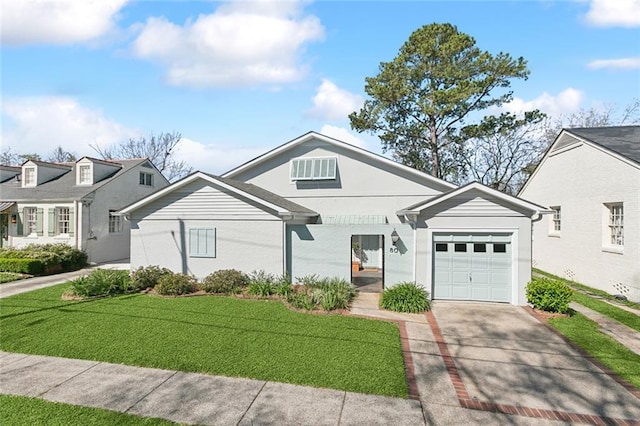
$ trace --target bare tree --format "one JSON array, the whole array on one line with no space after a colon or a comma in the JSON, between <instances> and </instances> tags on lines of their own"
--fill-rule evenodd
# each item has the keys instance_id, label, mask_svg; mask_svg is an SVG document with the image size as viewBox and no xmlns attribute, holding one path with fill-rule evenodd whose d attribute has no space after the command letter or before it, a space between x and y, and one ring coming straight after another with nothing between
<instances>
[{"instance_id":1,"label":"bare tree","mask_svg":"<svg viewBox=\"0 0 640 426\"><path fill-rule=\"evenodd\" d=\"M192 172L193 168L183 161L177 161L175 158L176 149L183 138L179 132L170 133L150 134L149 137L141 137L137 139L132 139L107 147L101 147L97 145L89 145L104 159L108 159L112 160L132 158L149 158L152 162L163 174L169 181L174 181Z\"/></svg>"},{"instance_id":2,"label":"bare tree","mask_svg":"<svg viewBox=\"0 0 640 426\"><path fill-rule=\"evenodd\" d=\"M0 153L0 165L11 166L15 166L19 165L21 158L18 154L12 152L10 147L4 147Z\"/></svg>"},{"instance_id":3,"label":"bare tree","mask_svg":"<svg viewBox=\"0 0 640 426\"><path fill-rule=\"evenodd\" d=\"M59 146L53 150L46 159L46 161L53 162L76 162L77 158L76 154L65 150L61 147L63 146Z\"/></svg>"}]
</instances>

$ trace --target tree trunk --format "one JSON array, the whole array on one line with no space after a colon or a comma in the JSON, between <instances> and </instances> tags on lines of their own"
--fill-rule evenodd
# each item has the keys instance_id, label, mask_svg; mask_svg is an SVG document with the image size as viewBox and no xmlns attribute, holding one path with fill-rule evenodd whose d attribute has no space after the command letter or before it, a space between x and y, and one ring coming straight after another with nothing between
<instances>
[{"instance_id":1,"label":"tree trunk","mask_svg":"<svg viewBox=\"0 0 640 426\"><path fill-rule=\"evenodd\" d=\"M432 161L431 174L435 177L440 177L439 163L439 159L438 142L436 131L436 119L434 115L429 116L430 134L431 160Z\"/></svg>"}]
</instances>

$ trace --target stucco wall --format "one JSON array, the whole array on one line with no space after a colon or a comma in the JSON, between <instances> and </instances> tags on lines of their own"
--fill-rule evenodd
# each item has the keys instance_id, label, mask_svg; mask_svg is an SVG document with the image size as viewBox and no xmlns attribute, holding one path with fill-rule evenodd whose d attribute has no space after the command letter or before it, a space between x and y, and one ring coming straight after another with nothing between
<instances>
[{"instance_id":1,"label":"stucco wall","mask_svg":"<svg viewBox=\"0 0 640 426\"><path fill-rule=\"evenodd\" d=\"M413 281L413 252L414 248L413 239L414 232L408 224L381 225L291 225L287 226L287 238L289 242L289 246L287 263L291 276L295 278L316 274L322 277L339 277L351 282L351 236L356 235L384 235L384 278L385 288L403 281ZM401 239L395 248L392 244L390 236L395 228Z\"/></svg>"},{"instance_id":2,"label":"stucco wall","mask_svg":"<svg viewBox=\"0 0 640 426\"><path fill-rule=\"evenodd\" d=\"M248 273L255 270L262 270L275 274L284 273L283 222L274 220L237 221L193 220L177 220L152 220L132 221L131 236L131 267L135 269L140 266L159 265L177 272L192 274L199 278L203 278L215 270L232 268ZM196 258L188 256L188 228L216 228L216 258Z\"/></svg>"},{"instance_id":3,"label":"stucco wall","mask_svg":"<svg viewBox=\"0 0 640 426\"><path fill-rule=\"evenodd\" d=\"M614 286L619 282L630 290L626 296L640 302L640 167L629 164L605 152L587 144L564 147L567 151L548 156L521 194L522 198L547 206L561 206L561 232L555 236L550 235L552 217L548 215L534 226L534 266L557 275L615 294L621 292ZM608 212L603 203L622 202L624 207L624 248L618 252L608 249L602 240L608 238L607 220Z\"/></svg>"}]
</instances>

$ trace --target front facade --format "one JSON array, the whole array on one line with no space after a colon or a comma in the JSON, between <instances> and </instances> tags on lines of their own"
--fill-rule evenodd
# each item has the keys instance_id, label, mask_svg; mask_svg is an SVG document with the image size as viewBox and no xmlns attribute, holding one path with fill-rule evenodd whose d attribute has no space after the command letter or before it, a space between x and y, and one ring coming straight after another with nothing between
<instances>
[{"instance_id":1,"label":"front facade","mask_svg":"<svg viewBox=\"0 0 640 426\"><path fill-rule=\"evenodd\" d=\"M603 290L611 294L621 294L632 300L640 301L640 126L622 126L618 127L564 129L551 146L538 167L519 194L524 198L549 206L553 213L534 225L534 266L557 275Z\"/></svg>"},{"instance_id":2,"label":"front facade","mask_svg":"<svg viewBox=\"0 0 640 426\"><path fill-rule=\"evenodd\" d=\"M115 213L122 207L146 196L169 183L148 159L108 161L85 157L74 163L52 163L28 160L20 167L3 167L0 184L2 236L2 247L23 247L30 244L64 243L85 251L91 263L97 263L129 258L129 224Z\"/></svg>"},{"instance_id":3,"label":"front facade","mask_svg":"<svg viewBox=\"0 0 640 426\"><path fill-rule=\"evenodd\" d=\"M524 304L524 287L530 279L531 218L539 215L543 208L477 184L461 188L357 147L312 132L302 136L228 172L220 178L199 173L122 210L132 221L132 267L159 264L202 277L215 270L231 267L247 272L261 269L278 274L287 273L294 279L314 274L355 280L379 279L385 288L404 281L414 281L426 287L436 299L479 300ZM206 224L215 251L207 261L191 253L198 245L200 224ZM162 229L172 229L168 235L158 236Z\"/></svg>"}]
</instances>

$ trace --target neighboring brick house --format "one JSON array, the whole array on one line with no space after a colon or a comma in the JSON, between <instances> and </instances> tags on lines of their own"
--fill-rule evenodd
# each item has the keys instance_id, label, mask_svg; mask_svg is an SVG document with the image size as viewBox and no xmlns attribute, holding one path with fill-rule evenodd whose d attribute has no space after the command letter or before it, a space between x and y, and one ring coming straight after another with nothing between
<instances>
[{"instance_id":1,"label":"neighboring brick house","mask_svg":"<svg viewBox=\"0 0 640 426\"><path fill-rule=\"evenodd\" d=\"M90 262L97 263L129 258L130 242L130 224L114 213L121 208L170 184L148 159L132 159L108 161L85 157L75 162L63 163L53 163L29 160L20 167L0 166L0 239L3 247L21 247L33 243L65 243L87 252Z\"/></svg>"}]
</instances>

